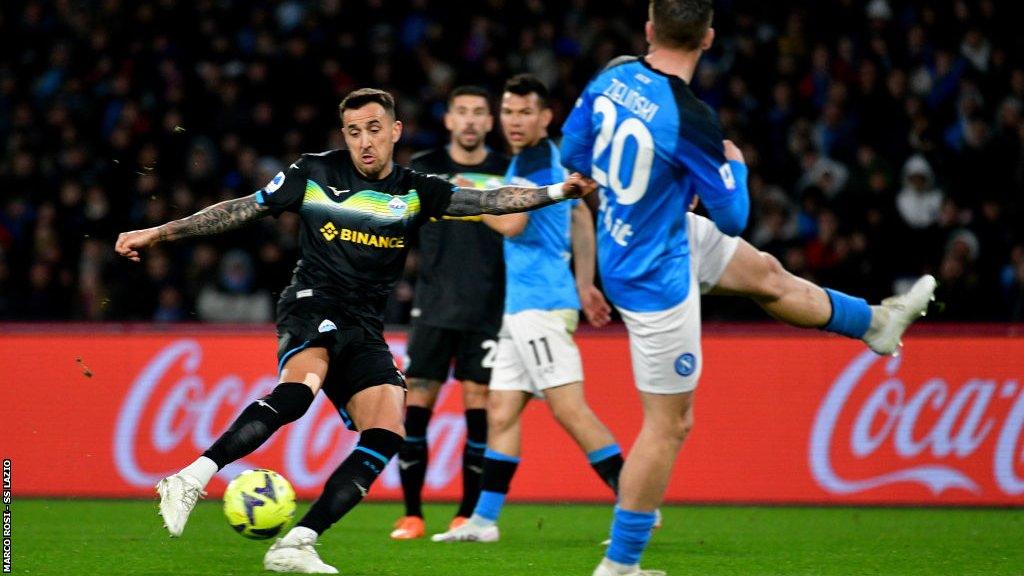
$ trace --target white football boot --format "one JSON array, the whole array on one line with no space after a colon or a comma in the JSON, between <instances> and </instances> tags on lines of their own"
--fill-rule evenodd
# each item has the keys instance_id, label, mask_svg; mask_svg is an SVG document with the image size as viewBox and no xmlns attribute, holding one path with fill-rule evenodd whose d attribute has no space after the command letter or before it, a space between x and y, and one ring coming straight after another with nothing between
<instances>
[{"instance_id":1,"label":"white football boot","mask_svg":"<svg viewBox=\"0 0 1024 576\"><path fill-rule=\"evenodd\" d=\"M269 571L276 572L288 572L318 574L337 574L338 570L332 566L325 563L320 559L314 547L316 539L312 537L291 537L278 538L264 556L264 568Z\"/></svg>"},{"instance_id":2,"label":"white football boot","mask_svg":"<svg viewBox=\"0 0 1024 576\"><path fill-rule=\"evenodd\" d=\"M206 495L201 484L190 476L183 474L175 474L161 480L156 486L156 490L160 497L159 512L164 521L164 525L172 537L179 537L182 533L189 516L199 498Z\"/></svg>"},{"instance_id":3,"label":"white football boot","mask_svg":"<svg viewBox=\"0 0 1024 576\"><path fill-rule=\"evenodd\" d=\"M434 542L477 542L486 543L497 542L500 537L499 528L494 524L484 527L474 524L472 521L468 521L459 526L446 532L433 535L430 539Z\"/></svg>"},{"instance_id":4,"label":"white football boot","mask_svg":"<svg viewBox=\"0 0 1024 576\"><path fill-rule=\"evenodd\" d=\"M871 324L863 339L870 349L880 355L896 355L902 345L900 338L912 322L926 315L928 303L935 300L934 293L937 283L933 276L925 275L918 279L907 293L886 298L880 305L871 307L872 311Z\"/></svg>"},{"instance_id":5,"label":"white football boot","mask_svg":"<svg viewBox=\"0 0 1024 576\"><path fill-rule=\"evenodd\" d=\"M648 570L642 569L636 566L631 570L622 571L610 566L606 558L597 567L593 572L591 576L667 576L666 571L656 570Z\"/></svg>"}]
</instances>

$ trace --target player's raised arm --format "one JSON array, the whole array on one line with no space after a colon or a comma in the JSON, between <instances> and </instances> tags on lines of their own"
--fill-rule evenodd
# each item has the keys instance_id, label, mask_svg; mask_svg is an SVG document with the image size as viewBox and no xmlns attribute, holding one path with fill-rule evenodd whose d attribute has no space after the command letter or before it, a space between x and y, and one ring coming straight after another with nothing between
<instances>
[{"instance_id":1,"label":"player's raised arm","mask_svg":"<svg viewBox=\"0 0 1024 576\"><path fill-rule=\"evenodd\" d=\"M565 182L544 187L527 187L510 185L492 189L480 190L465 188L456 188L452 195L444 213L453 216L468 216L484 214L500 215L527 211L550 205L561 200L582 197L594 191L597 186L596 181L574 172Z\"/></svg>"},{"instance_id":2,"label":"player's raised arm","mask_svg":"<svg viewBox=\"0 0 1024 576\"><path fill-rule=\"evenodd\" d=\"M210 206L190 216L151 228L120 233L114 248L121 255L135 261L140 261L139 250L150 246L158 242L177 240L183 238L216 234L237 228L251 221L269 214L269 209L257 201L257 195L253 194L248 196L225 201Z\"/></svg>"}]
</instances>

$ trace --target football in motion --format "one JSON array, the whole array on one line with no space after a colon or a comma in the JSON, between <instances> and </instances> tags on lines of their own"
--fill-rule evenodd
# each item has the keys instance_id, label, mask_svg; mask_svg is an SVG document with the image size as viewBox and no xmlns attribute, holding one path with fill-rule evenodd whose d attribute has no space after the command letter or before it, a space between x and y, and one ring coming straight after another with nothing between
<instances>
[{"instance_id":1,"label":"football in motion","mask_svg":"<svg viewBox=\"0 0 1024 576\"><path fill-rule=\"evenodd\" d=\"M224 494L224 514L234 530L243 536L253 539L267 539L278 535L291 523L296 509L294 489L286 478L271 470L263 469L253 469L241 473L230 482Z\"/></svg>"}]
</instances>

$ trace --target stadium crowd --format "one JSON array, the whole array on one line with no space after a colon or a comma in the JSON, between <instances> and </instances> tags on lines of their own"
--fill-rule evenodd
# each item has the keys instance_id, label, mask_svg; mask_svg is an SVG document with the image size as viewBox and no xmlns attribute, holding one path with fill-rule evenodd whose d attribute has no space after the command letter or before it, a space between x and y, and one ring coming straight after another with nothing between
<instances>
[{"instance_id":1,"label":"stadium crowd","mask_svg":"<svg viewBox=\"0 0 1024 576\"><path fill-rule=\"evenodd\" d=\"M283 1L175 0L11 1L0 12L0 320L270 321L276 292L287 284L296 256L296 218L288 214L217 238L157 247L144 255L141 265L115 257L112 247L118 232L185 216L211 203L254 192L301 153L341 147L336 105L346 92L361 85L385 88L395 94L405 128L397 161L445 140L441 118L449 89L466 82L497 92L508 75L528 70L552 87L557 127L591 75L614 55L643 53L646 1L485 0L458 8L437 0ZM778 1L726 0L716 2L716 41L694 79L693 90L718 111L726 134L741 145L749 163L753 210L746 237L795 273L876 301L924 271L939 278L940 320L1024 320L1024 37L1016 32L1022 11L1013 2L900 0ZM406 323L417 276L414 256L394 297L387 321ZM762 318L753 308L711 304L710 317ZM503 147L496 130L490 145Z\"/></svg>"}]
</instances>

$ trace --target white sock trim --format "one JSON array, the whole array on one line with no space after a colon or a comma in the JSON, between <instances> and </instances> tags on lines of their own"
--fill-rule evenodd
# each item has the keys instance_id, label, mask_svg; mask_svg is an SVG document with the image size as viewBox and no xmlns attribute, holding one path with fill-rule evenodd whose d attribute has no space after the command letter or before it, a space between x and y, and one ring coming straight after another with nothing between
<instances>
[{"instance_id":1,"label":"white sock trim","mask_svg":"<svg viewBox=\"0 0 1024 576\"><path fill-rule=\"evenodd\" d=\"M192 463L181 470L180 474L187 475L199 482L203 488L209 483L218 470L217 464L209 458L204 456L201 456Z\"/></svg>"},{"instance_id":2,"label":"white sock trim","mask_svg":"<svg viewBox=\"0 0 1024 576\"><path fill-rule=\"evenodd\" d=\"M633 573L639 570L639 565L637 564L629 565L621 564L606 557L602 559L602 564L616 574L628 574Z\"/></svg>"},{"instance_id":3,"label":"white sock trim","mask_svg":"<svg viewBox=\"0 0 1024 576\"><path fill-rule=\"evenodd\" d=\"M473 525L478 527L485 528L496 525L495 521L485 518L479 515L474 513L469 519L469 523Z\"/></svg>"},{"instance_id":4,"label":"white sock trim","mask_svg":"<svg viewBox=\"0 0 1024 576\"><path fill-rule=\"evenodd\" d=\"M319 535L313 530L307 527L301 526L295 526L285 536L281 541L289 543L301 540L307 540L311 539L315 543Z\"/></svg>"}]
</instances>

